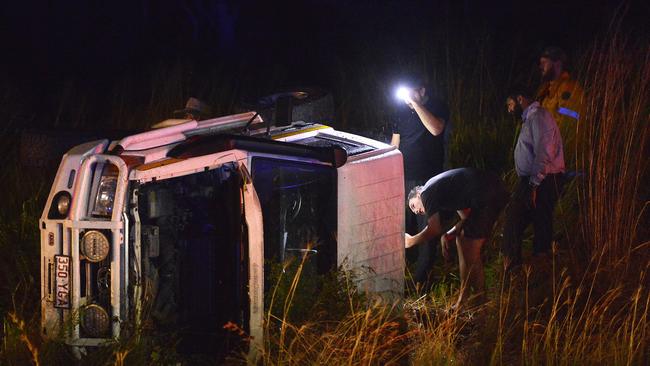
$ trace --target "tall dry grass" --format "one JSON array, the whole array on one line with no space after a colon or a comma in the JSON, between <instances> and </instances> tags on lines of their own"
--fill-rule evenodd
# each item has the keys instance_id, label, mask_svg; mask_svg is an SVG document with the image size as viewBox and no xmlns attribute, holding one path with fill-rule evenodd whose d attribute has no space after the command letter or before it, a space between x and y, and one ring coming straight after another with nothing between
<instances>
[{"instance_id":1,"label":"tall dry grass","mask_svg":"<svg viewBox=\"0 0 650 366\"><path fill-rule=\"evenodd\" d=\"M649 102L650 98L650 45L637 43L625 35L616 33L602 44L592 49L587 57L585 86L588 94L586 98L584 119L578 132L586 136L587 147L580 157L580 163L586 174L580 193L582 216L582 233L585 243L589 243L588 251L598 263L612 268L614 276L625 276L635 263L640 254L647 253L650 248L639 235L641 229L649 223L642 218L647 219L648 191L648 124L650 120ZM640 255L641 259L647 259L647 255Z\"/></svg>"}]
</instances>

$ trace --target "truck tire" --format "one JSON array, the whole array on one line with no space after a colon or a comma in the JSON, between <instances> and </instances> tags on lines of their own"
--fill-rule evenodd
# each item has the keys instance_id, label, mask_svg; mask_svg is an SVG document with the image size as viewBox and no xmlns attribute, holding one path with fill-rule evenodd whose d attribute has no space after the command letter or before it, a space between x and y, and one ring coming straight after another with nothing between
<instances>
[{"instance_id":1,"label":"truck tire","mask_svg":"<svg viewBox=\"0 0 650 366\"><path fill-rule=\"evenodd\" d=\"M293 120L298 121L311 122L332 125L335 121L334 103L332 94L318 89L310 88L305 91L310 94L303 103L294 104L293 113Z\"/></svg>"},{"instance_id":2,"label":"truck tire","mask_svg":"<svg viewBox=\"0 0 650 366\"><path fill-rule=\"evenodd\" d=\"M246 100L236 107L237 112L241 112L253 110L258 111L265 121L275 121L275 106L274 102L278 95L292 94L298 97L293 98L292 121L299 121L326 124L331 125L335 124L335 118L334 103L332 95L324 89L313 87L298 87L279 90L281 91L256 99L252 102Z\"/></svg>"}]
</instances>

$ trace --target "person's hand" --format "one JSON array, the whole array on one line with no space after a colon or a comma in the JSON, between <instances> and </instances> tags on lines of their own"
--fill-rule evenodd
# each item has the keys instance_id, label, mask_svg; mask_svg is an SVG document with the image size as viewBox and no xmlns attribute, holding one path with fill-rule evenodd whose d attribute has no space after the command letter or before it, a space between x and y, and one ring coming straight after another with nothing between
<instances>
[{"instance_id":1,"label":"person's hand","mask_svg":"<svg viewBox=\"0 0 650 366\"><path fill-rule=\"evenodd\" d=\"M413 236L407 233L405 233L405 248L407 249L411 247L415 244Z\"/></svg>"},{"instance_id":2,"label":"person's hand","mask_svg":"<svg viewBox=\"0 0 650 366\"><path fill-rule=\"evenodd\" d=\"M449 251L449 243L455 240L455 235L449 234L443 234L441 237L441 248L443 257L445 261L449 261L450 260Z\"/></svg>"},{"instance_id":3,"label":"person's hand","mask_svg":"<svg viewBox=\"0 0 650 366\"><path fill-rule=\"evenodd\" d=\"M411 108L414 108L416 104L421 106L422 102L422 97L419 92L420 91L413 89L415 90L410 90L405 99L404 99L406 104Z\"/></svg>"}]
</instances>

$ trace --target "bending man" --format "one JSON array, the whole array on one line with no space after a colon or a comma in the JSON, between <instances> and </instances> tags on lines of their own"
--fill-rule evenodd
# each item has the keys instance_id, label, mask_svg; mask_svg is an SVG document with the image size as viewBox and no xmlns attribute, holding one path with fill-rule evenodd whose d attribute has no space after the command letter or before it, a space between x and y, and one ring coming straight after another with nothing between
<instances>
[{"instance_id":1,"label":"bending man","mask_svg":"<svg viewBox=\"0 0 650 366\"><path fill-rule=\"evenodd\" d=\"M456 306L462 306L468 298L471 287L474 291L480 304L485 301L483 267L480 254L481 248L491 233L495 221L508 200L508 194L500 178L495 174L471 168L460 168L447 171L428 180L425 185L413 188L408 197L410 209L416 214L427 216L427 226L416 235L405 234L405 248L427 242L442 233L439 213L456 211L460 217L460 221L441 238L442 253L446 260L449 256L448 242L455 239L458 253L461 284L461 289Z\"/></svg>"}]
</instances>

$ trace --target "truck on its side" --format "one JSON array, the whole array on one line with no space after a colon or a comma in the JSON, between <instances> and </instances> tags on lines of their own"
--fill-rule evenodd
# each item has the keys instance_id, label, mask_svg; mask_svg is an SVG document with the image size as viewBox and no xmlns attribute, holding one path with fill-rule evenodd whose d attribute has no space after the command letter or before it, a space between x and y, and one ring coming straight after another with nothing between
<instances>
[{"instance_id":1,"label":"truck on its side","mask_svg":"<svg viewBox=\"0 0 650 366\"><path fill-rule=\"evenodd\" d=\"M78 351L104 344L140 328L145 320L149 327L180 330L180 347L189 352L206 348L225 353L235 341L223 325L232 322L252 336L253 342L262 342L265 289L265 264L272 259L283 261L309 252L314 273L325 273L343 264L350 269L369 267L357 285L363 290L394 298L402 296L404 273L404 183L401 153L390 145L314 123L294 122L285 126L270 126L254 111L201 121L167 120L155 129L113 141L99 140L74 147L63 156L40 221L41 243L41 292L42 332L45 337L63 336L66 343Z\"/></svg>"}]
</instances>

